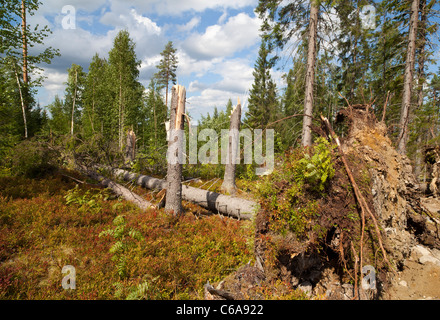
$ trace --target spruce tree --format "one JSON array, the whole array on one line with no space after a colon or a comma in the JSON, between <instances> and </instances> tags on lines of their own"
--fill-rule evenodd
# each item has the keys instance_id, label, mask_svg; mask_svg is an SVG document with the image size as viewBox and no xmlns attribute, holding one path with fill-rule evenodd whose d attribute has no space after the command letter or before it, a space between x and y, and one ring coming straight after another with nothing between
<instances>
[{"instance_id":1,"label":"spruce tree","mask_svg":"<svg viewBox=\"0 0 440 320\"><path fill-rule=\"evenodd\" d=\"M262 31L265 32L265 37L276 47L283 50L285 46L292 38L300 38L303 42L307 41L306 79L305 84L304 111L302 135L302 142L303 146L307 146L312 143L311 124L314 100L315 68L317 53L317 49L318 21L320 17L320 7L324 1L318 0L314 0L307 2L296 0L284 2L273 0L260 0L258 5L256 11L263 20Z\"/></svg>"},{"instance_id":2,"label":"spruce tree","mask_svg":"<svg viewBox=\"0 0 440 320\"><path fill-rule=\"evenodd\" d=\"M250 91L248 102L248 109L245 115L245 123L253 129L263 129L278 116L278 105L276 87L270 72L273 65L273 60L269 59L269 55L270 51L265 40L263 38L259 51L259 55L256 61L253 73L254 78L254 82Z\"/></svg>"},{"instance_id":3,"label":"spruce tree","mask_svg":"<svg viewBox=\"0 0 440 320\"><path fill-rule=\"evenodd\" d=\"M58 95L56 95L54 101L48 107L51 115L51 119L49 121L49 128L53 133L63 135L68 133L70 128L70 117L69 108L66 108L66 104L60 99Z\"/></svg>"}]
</instances>

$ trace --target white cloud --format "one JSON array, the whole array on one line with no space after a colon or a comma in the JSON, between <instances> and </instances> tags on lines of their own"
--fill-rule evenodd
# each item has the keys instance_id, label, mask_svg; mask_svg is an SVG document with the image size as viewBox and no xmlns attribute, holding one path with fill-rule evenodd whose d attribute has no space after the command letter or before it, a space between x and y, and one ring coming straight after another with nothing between
<instances>
[{"instance_id":1,"label":"white cloud","mask_svg":"<svg viewBox=\"0 0 440 320\"><path fill-rule=\"evenodd\" d=\"M228 13L226 9L227 8L225 8L222 15L219 18L217 22L219 24L223 24L225 21L228 15Z\"/></svg>"},{"instance_id":2,"label":"white cloud","mask_svg":"<svg viewBox=\"0 0 440 320\"><path fill-rule=\"evenodd\" d=\"M231 92L239 93L243 93L250 89L253 81L253 67L249 65L249 61L245 59L232 59L225 62L216 66L214 72L222 76L222 80L215 84L215 88Z\"/></svg>"},{"instance_id":3,"label":"white cloud","mask_svg":"<svg viewBox=\"0 0 440 320\"><path fill-rule=\"evenodd\" d=\"M158 24L155 23L147 17L138 14L135 9L130 10L131 15L139 25L143 26L148 33L149 34L161 35L161 28L156 25Z\"/></svg>"},{"instance_id":4,"label":"white cloud","mask_svg":"<svg viewBox=\"0 0 440 320\"><path fill-rule=\"evenodd\" d=\"M202 91L200 95L196 96L192 96L187 99L189 103L188 108L189 110L193 110L197 112L202 114L206 114L207 112L211 111L214 106L221 107L225 107L229 99L229 98L233 98L236 94L232 92L228 92L223 90L209 88Z\"/></svg>"},{"instance_id":5,"label":"white cloud","mask_svg":"<svg viewBox=\"0 0 440 320\"><path fill-rule=\"evenodd\" d=\"M179 25L176 27L176 31L179 32L183 32L181 33L192 31L195 27L199 25L201 21L201 18L199 17L193 17L189 22L183 25Z\"/></svg>"},{"instance_id":6,"label":"white cloud","mask_svg":"<svg viewBox=\"0 0 440 320\"><path fill-rule=\"evenodd\" d=\"M208 27L203 34L195 33L188 38L183 45L183 48L187 51L189 55L198 59L211 59L215 57L224 57L233 55L235 53L248 48L256 43L259 39L259 30L261 22L257 16L251 17L245 13L240 13L237 15L229 18L227 22L223 25L216 24Z\"/></svg>"},{"instance_id":7,"label":"white cloud","mask_svg":"<svg viewBox=\"0 0 440 320\"><path fill-rule=\"evenodd\" d=\"M214 58L209 60L198 60L188 55L188 54L185 50L180 48L177 52L178 63L178 67L177 72L179 76L189 76L193 75L198 78L203 77L207 73L211 72L215 66L217 64L224 60L223 57Z\"/></svg>"},{"instance_id":8,"label":"white cloud","mask_svg":"<svg viewBox=\"0 0 440 320\"><path fill-rule=\"evenodd\" d=\"M67 81L68 76L67 72L59 72L50 68L46 68L41 74L46 77L42 90L41 90L43 94L39 95L38 99L40 103L43 107L48 105L53 102L56 95L58 95L62 98L63 93L65 89L65 84Z\"/></svg>"},{"instance_id":9,"label":"white cloud","mask_svg":"<svg viewBox=\"0 0 440 320\"><path fill-rule=\"evenodd\" d=\"M194 118L198 119L200 115L206 115L207 112L212 112L214 106L217 106L220 110L224 109L230 97L235 105L237 98L241 99L242 103L247 100L247 96L253 81L253 77L252 73L253 69L245 59L234 59L217 62L213 64L211 73L220 76L221 80L209 85L197 80L191 82L188 88L188 93L197 93L188 98L189 103L188 108Z\"/></svg>"},{"instance_id":10,"label":"white cloud","mask_svg":"<svg viewBox=\"0 0 440 320\"><path fill-rule=\"evenodd\" d=\"M133 0L129 1L117 0L46 0L37 14L32 18L41 25L49 25L53 32L45 41L45 47L50 46L60 49L61 57L54 59L50 66L43 66L47 78L44 84L43 95L39 96L40 101L47 100L47 104L53 101L55 94L63 95L68 68L72 63L81 64L86 70L95 52L102 57L106 57L113 44L114 38L121 29L126 29L135 43L137 56L141 60L140 81L147 87L147 81L156 70L156 66L160 60L160 53L169 39L173 40L178 52L179 63L177 73L179 83L188 85L188 107L195 119L209 111L215 106L223 109L230 97L235 103L238 96L242 97L252 83L253 58L238 58L238 54L244 52L259 42L260 19L252 13L239 13L234 16L228 16L228 9L239 9L256 5L259 0L245 0L241 1L231 0ZM73 5L77 11L77 28L73 30L62 30L61 23L64 16L61 11L63 5ZM222 16L201 32L195 32L196 28L206 21L203 12L208 9L218 10ZM188 12L187 19L183 24L168 24L167 20L170 16L181 15ZM99 21L100 32L96 32L93 25ZM87 30L81 29L83 25Z\"/></svg>"}]
</instances>

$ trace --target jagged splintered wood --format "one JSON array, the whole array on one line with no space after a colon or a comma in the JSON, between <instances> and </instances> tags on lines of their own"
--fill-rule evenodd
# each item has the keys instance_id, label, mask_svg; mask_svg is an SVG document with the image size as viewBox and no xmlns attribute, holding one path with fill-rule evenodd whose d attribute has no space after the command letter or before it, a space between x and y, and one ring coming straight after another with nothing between
<instances>
[{"instance_id":1,"label":"jagged splintered wood","mask_svg":"<svg viewBox=\"0 0 440 320\"><path fill-rule=\"evenodd\" d=\"M170 114L170 134L168 144L168 152L167 156L168 166L167 170L166 197L165 211L171 213L175 216L179 216L183 213L182 204L182 184L181 186L182 170L183 138L185 106L186 92L185 88L179 84L172 87L172 94Z\"/></svg>"},{"instance_id":2,"label":"jagged splintered wood","mask_svg":"<svg viewBox=\"0 0 440 320\"><path fill-rule=\"evenodd\" d=\"M230 125L228 146L226 162L225 169L224 180L221 187L221 190L227 193L231 194L235 194L236 190L235 178L237 158L238 154L239 146L239 134L241 118L241 106L239 98L238 100L238 104L233 110L230 117Z\"/></svg>"},{"instance_id":3,"label":"jagged splintered wood","mask_svg":"<svg viewBox=\"0 0 440 320\"><path fill-rule=\"evenodd\" d=\"M136 156L136 135L132 128L127 133L126 139L126 143L125 158L126 162L134 161Z\"/></svg>"}]
</instances>

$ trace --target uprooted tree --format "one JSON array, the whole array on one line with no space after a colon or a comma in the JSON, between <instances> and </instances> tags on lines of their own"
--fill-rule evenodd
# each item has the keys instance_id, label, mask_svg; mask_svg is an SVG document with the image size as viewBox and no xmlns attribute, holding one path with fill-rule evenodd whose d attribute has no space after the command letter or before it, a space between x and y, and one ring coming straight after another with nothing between
<instances>
[{"instance_id":1,"label":"uprooted tree","mask_svg":"<svg viewBox=\"0 0 440 320\"><path fill-rule=\"evenodd\" d=\"M423 194L413 174L409 159L396 151L386 133L387 129L384 123L377 121L369 105L356 105L340 110L336 120L347 124L348 132L341 142L325 118L321 119L321 128L314 129L322 135L312 147L307 149L293 149L286 153L284 160L269 177L263 177L259 185L260 210L256 215L255 246L255 265L244 267L225 279L213 290L205 291L208 299L227 299L217 292L226 292L229 298L261 298L257 289L262 283L280 280L294 288L309 287L312 294L334 299L374 298L384 295L395 271L399 270L415 245L419 243L432 247L440 248L436 212L430 212L421 200ZM367 266L370 271L373 266L376 273L377 285L373 288L364 290L360 284ZM215 288L211 285L204 289Z\"/></svg>"}]
</instances>

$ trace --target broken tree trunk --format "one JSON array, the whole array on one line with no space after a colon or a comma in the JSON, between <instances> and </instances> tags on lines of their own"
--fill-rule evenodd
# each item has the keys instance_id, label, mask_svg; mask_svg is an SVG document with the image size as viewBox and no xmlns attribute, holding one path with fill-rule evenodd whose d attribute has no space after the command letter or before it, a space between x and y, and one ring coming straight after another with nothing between
<instances>
[{"instance_id":1,"label":"broken tree trunk","mask_svg":"<svg viewBox=\"0 0 440 320\"><path fill-rule=\"evenodd\" d=\"M172 95L170 115L170 138L168 142L168 147L167 160L168 162L166 188L166 198L165 211L170 212L175 216L180 216L183 212L181 200L182 200L182 187L181 183L182 177L183 151L184 119L185 107L186 91L184 87L176 84L172 89Z\"/></svg>"},{"instance_id":2,"label":"broken tree trunk","mask_svg":"<svg viewBox=\"0 0 440 320\"><path fill-rule=\"evenodd\" d=\"M134 193L128 189L117 183L103 176L92 170L86 168L82 165L81 170L91 178L98 181L101 185L110 189L118 196L124 198L124 199L133 203L141 209L145 210L153 206L152 204L138 195Z\"/></svg>"},{"instance_id":3,"label":"broken tree trunk","mask_svg":"<svg viewBox=\"0 0 440 320\"><path fill-rule=\"evenodd\" d=\"M251 220L258 206L257 202L231 196L223 195L218 193L184 185L182 187L182 199L196 204L213 212L239 219ZM167 181L152 177L129 172L125 170L114 168L110 168L112 175L125 181L132 181L138 185L148 189L152 189L161 190L166 188Z\"/></svg>"},{"instance_id":4,"label":"broken tree trunk","mask_svg":"<svg viewBox=\"0 0 440 320\"><path fill-rule=\"evenodd\" d=\"M135 160L136 153L135 155L136 149L136 135L133 130L134 129L130 129L127 133L126 144L125 157L125 161L127 162L131 162Z\"/></svg>"},{"instance_id":5,"label":"broken tree trunk","mask_svg":"<svg viewBox=\"0 0 440 320\"><path fill-rule=\"evenodd\" d=\"M227 193L231 194L235 194L236 190L235 177L237 158L239 156L238 152L239 148L239 135L241 116L241 107L240 100L238 100L238 104L236 106L233 110L230 117L230 126L228 140L229 138L227 153L225 169L224 180L221 186L221 190Z\"/></svg>"}]
</instances>

